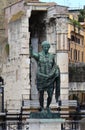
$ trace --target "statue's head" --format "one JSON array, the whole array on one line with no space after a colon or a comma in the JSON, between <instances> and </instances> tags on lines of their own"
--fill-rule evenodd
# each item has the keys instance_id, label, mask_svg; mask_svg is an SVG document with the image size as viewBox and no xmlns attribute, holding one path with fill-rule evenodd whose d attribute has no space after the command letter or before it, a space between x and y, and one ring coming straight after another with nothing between
<instances>
[{"instance_id":1,"label":"statue's head","mask_svg":"<svg viewBox=\"0 0 85 130\"><path fill-rule=\"evenodd\" d=\"M41 45L42 45L43 50L47 53L50 47L50 45L47 41L43 41Z\"/></svg>"},{"instance_id":2,"label":"statue's head","mask_svg":"<svg viewBox=\"0 0 85 130\"><path fill-rule=\"evenodd\" d=\"M48 46L50 49L50 45L47 41L43 41L41 45L43 46L41 47Z\"/></svg>"}]
</instances>

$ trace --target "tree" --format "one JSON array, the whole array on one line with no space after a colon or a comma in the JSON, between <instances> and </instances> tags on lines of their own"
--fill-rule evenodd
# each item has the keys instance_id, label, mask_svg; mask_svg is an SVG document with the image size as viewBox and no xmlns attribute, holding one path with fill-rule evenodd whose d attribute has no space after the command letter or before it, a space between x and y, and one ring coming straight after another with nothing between
<instances>
[{"instance_id":1,"label":"tree","mask_svg":"<svg viewBox=\"0 0 85 130\"><path fill-rule=\"evenodd\" d=\"M79 21L80 22L84 22L85 16L85 9L81 9L79 13L80 13L78 17Z\"/></svg>"},{"instance_id":2,"label":"tree","mask_svg":"<svg viewBox=\"0 0 85 130\"><path fill-rule=\"evenodd\" d=\"M77 20L73 19L70 19L70 23L74 26L74 33L76 31L76 27L78 27L80 30L81 26L80 24Z\"/></svg>"}]
</instances>

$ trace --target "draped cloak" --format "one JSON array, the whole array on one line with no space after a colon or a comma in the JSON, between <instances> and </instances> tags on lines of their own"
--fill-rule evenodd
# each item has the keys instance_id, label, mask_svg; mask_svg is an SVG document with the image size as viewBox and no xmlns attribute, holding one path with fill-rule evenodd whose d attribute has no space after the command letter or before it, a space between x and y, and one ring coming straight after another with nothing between
<instances>
[{"instance_id":1,"label":"draped cloak","mask_svg":"<svg viewBox=\"0 0 85 130\"><path fill-rule=\"evenodd\" d=\"M37 87L38 91L40 91L45 90L43 91L47 90L46 91L52 87L54 87L54 82L56 82L55 91L55 97L57 102L59 95L60 97L60 72L59 68L55 63L54 59L54 55L49 53L48 54L48 55L43 54L43 52L40 52L39 55L38 62L37 60L38 65L37 76L36 74L37 82Z\"/></svg>"}]
</instances>

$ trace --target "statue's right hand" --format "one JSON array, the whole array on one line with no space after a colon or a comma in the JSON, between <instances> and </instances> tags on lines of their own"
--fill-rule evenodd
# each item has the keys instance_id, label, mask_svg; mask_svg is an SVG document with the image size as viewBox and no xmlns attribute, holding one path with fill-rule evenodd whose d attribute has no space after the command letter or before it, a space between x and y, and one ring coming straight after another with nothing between
<instances>
[{"instance_id":1,"label":"statue's right hand","mask_svg":"<svg viewBox=\"0 0 85 130\"><path fill-rule=\"evenodd\" d=\"M30 46L30 50L33 50L33 48L34 47Z\"/></svg>"},{"instance_id":2,"label":"statue's right hand","mask_svg":"<svg viewBox=\"0 0 85 130\"><path fill-rule=\"evenodd\" d=\"M31 45L30 47L30 52L31 56L33 52L33 47Z\"/></svg>"},{"instance_id":3,"label":"statue's right hand","mask_svg":"<svg viewBox=\"0 0 85 130\"><path fill-rule=\"evenodd\" d=\"M38 60L39 58L39 57L38 53L34 52L33 47L31 45L29 49L30 53L30 57L35 58L33 59Z\"/></svg>"}]
</instances>

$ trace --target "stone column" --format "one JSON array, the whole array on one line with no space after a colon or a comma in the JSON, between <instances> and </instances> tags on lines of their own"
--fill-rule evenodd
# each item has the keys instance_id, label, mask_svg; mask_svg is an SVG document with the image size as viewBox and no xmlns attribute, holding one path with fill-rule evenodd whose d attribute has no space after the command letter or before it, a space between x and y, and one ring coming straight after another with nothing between
<instances>
[{"instance_id":1,"label":"stone column","mask_svg":"<svg viewBox=\"0 0 85 130\"><path fill-rule=\"evenodd\" d=\"M59 65L61 78L61 82L60 97L61 100L67 100L68 98L68 45L67 41L68 37L67 39L68 27L67 16L67 12L68 12L66 7L57 5L53 6L48 8L47 17L47 39L51 45L50 52L54 54L55 54L55 56L56 64Z\"/></svg>"},{"instance_id":2,"label":"stone column","mask_svg":"<svg viewBox=\"0 0 85 130\"><path fill-rule=\"evenodd\" d=\"M60 67L61 83L61 93L60 91L61 95L61 100L67 100L68 98L68 46L67 37L68 29L67 31L68 26L66 25L68 25L67 20L67 15L63 14L57 14L56 17L56 62L59 66Z\"/></svg>"}]
</instances>

